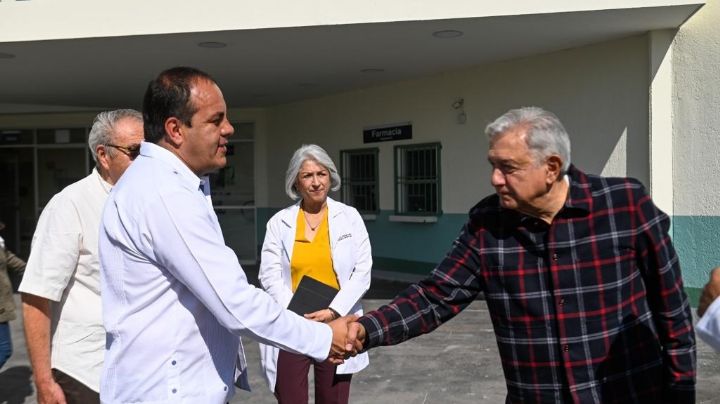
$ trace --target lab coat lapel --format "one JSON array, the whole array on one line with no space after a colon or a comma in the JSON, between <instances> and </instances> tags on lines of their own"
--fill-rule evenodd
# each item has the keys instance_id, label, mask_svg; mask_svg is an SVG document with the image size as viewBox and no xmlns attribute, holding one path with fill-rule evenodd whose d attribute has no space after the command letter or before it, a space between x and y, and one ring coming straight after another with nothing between
<instances>
[{"instance_id":1,"label":"lab coat lapel","mask_svg":"<svg viewBox=\"0 0 720 404\"><path fill-rule=\"evenodd\" d=\"M283 245L283 249L285 252L287 261L290 262L292 256L295 239L295 235L297 227L297 216L299 213L300 200L288 209L285 210L281 220L283 224L287 227L283 233L282 241Z\"/></svg>"}]
</instances>

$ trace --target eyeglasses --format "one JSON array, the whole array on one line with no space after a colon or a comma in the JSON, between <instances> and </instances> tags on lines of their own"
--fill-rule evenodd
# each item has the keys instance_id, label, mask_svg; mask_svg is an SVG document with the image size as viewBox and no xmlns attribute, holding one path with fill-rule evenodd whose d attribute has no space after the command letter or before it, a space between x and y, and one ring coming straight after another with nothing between
<instances>
[{"instance_id":1,"label":"eyeglasses","mask_svg":"<svg viewBox=\"0 0 720 404\"><path fill-rule=\"evenodd\" d=\"M140 145L138 144L127 146L122 146L111 144L106 144L106 146L115 148L122 152L122 153L126 155L131 159L135 159L140 153Z\"/></svg>"}]
</instances>

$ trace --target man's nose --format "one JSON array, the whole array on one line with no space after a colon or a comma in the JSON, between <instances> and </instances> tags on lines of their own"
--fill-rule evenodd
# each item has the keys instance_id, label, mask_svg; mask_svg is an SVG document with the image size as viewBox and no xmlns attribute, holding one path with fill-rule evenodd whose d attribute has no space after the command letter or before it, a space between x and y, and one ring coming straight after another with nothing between
<instances>
[{"instance_id":1,"label":"man's nose","mask_svg":"<svg viewBox=\"0 0 720 404\"><path fill-rule=\"evenodd\" d=\"M492 186L496 187L504 185L505 181L505 177L504 176L500 169L496 168L493 168L491 174L491 182Z\"/></svg>"},{"instance_id":2,"label":"man's nose","mask_svg":"<svg viewBox=\"0 0 720 404\"><path fill-rule=\"evenodd\" d=\"M224 122L223 128L221 130L221 135L227 137L228 137L234 134L234 128L227 119Z\"/></svg>"}]
</instances>

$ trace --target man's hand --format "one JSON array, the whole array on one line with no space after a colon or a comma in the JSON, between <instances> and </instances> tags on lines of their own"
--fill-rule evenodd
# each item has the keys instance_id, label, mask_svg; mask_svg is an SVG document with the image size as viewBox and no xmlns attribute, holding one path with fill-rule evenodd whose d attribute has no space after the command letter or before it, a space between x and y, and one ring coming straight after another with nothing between
<instances>
[{"instance_id":1,"label":"man's hand","mask_svg":"<svg viewBox=\"0 0 720 404\"><path fill-rule=\"evenodd\" d=\"M41 381L36 380L37 394L37 400L38 404L66 404L66 401L64 393L59 385L51 377L50 379Z\"/></svg>"},{"instance_id":2,"label":"man's hand","mask_svg":"<svg viewBox=\"0 0 720 404\"><path fill-rule=\"evenodd\" d=\"M359 317L355 315L347 315L339 318L328 323L332 329L333 335L332 345L329 356L329 360L336 365L344 363L344 359L354 354L346 349L348 345L347 338L349 326L355 322Z\"/></svg>"},{"instance_id":3,"label":"man's hand","mask_svg":"<svg viewBox=\"0 0 720 404\"><path fill-rule=\"evenodd\" d=\"M720 296L720 266L711 271L710 275L710 279L705 286L701 295L698 307L697 312L700 317L704 314L707 309L718 296Z\"/></svg>"},{"instance_id":4,"label":"man's hand","mask_svg":"<svg viewBox=\"0 0 720 404\"><path fill-rule=\"evenodd\" d=\"M355 353L362 350L364 346L366 338L366 331L363 325L358 322L354 322L349 324L349 328L347 338L347 342L346 351L351 351Z\"/></svg>"}]
</instances>

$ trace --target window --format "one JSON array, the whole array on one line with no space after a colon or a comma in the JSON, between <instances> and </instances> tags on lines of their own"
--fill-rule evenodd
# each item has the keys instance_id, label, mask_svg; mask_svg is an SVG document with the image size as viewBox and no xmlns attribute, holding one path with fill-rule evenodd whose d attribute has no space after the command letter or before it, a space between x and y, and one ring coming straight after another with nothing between
<instances>
[{"instance_id":1,"label":"window","mask_svg":"<svg viewBox=\"0 0 720 404\"><path fill-rule=\"evenodd\" d=\"M361 149L341 151L341 167L342 183L341 196L343 202L358 209L361 213L375 213L379 211L378 194L378 148L371 149Z\"/></svg>"},{"instance_id":2,"label":"window","mask_svg":"<svg viewBox=\"0 0 720 404\"><path fill-rule=\"evenodd\" d=\"M227 246L233 249L241 264L256 264L258 248L256 240L257 234L257 210L255 204L255 176L254 172L255 162L255 124L251 122L232 122L235 129L234 135L228 139L226 158L227 162L226 166L210 176L213 205Z\"/></svg>"},{"instance_id":3,"label":"window","mask_svg":"<svg viewBox=\"0 0 720 404\"><path fill-rule=\"evenodd\" d=\"M439 142L438 143L424 144L401 146L395 146L395 169L396 209L397 214L416 215L436 215L441 214L440 194L440 154L441 146Z\"/></svg>"}]
</instances>

